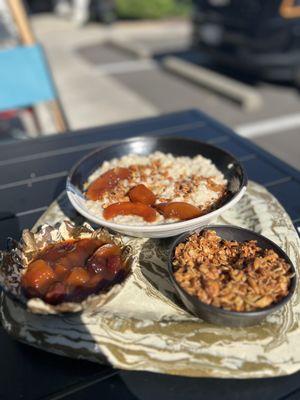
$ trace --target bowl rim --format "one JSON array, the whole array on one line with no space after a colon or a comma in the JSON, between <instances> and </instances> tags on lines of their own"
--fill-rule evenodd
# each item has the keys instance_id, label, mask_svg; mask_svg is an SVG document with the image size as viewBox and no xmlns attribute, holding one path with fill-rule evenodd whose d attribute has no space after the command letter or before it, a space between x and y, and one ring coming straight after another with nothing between
<instances>
[{"instance_id":1,"label":"bowl rim","mask_svg":"<svg viewBox=\"0 0 300 400\"><path fill-rule=\"evenodd\" d=\"M229 152L215 145L198 140L181 136L165 136L161 137L153 136L138 136L130 138L118 142L114 142L102 147L100 147L87 154L78 161L75 164L71 169L66 180L66 191L69 199L74 208L82 215L89 220L99 225L101 225L117 231L129 231L139 233L152 233L168 231L175 231L181 228L186 228L187 229L213 218L217 216L231 207L242 198L247 188L248 178L244 167L238 159ZM139 140L143 140L145 141L155 139L171 140L178 139L204 145L222 152L226 155L232 158L241 169L242 173L242 181L239 189L228 202L224 204L220 207L202 216L185 221L181 221L173 223L152 225L129 225L110 222L96 216L92 213L82 208L78 200L78 195L70 188L73 186L72 182L72 178L77 168L89 158L100 151L104 151L112 147L133 142Z\"/></svg>"},{"instance_id":2,"label":"bowl rim","mask_svg":"<svg viewBox=\"0 0 300 400\"><path fill-rule=\"evenodd\" d=\"M233 225L216 224L214 225L206 225L180 235L173 241L168 254L168 272L172 283L177 291L177 292L181 292L190 300L198 302L200 306L213 314L217 313L223 316L244 317L256 317L268 314L281 308L290 301L294 294L297 286L297 271L294 265L284 250L274 242L268 238L252 230ZM197 297L186 292L184 288L181 287L174 277L173 265L172 261L174 250L179 243L183 243L186 239L194 233L199 233L204 230L212 230L217 228L239 230L248 233L254 234L269 242L270 246L280 254L278 255L283 255L285 259L290 265L293 275L290 282L289 293L278 302L262 309L258 310L240 312L221 308L204 303Z\"/></svg>"}]
</instances>

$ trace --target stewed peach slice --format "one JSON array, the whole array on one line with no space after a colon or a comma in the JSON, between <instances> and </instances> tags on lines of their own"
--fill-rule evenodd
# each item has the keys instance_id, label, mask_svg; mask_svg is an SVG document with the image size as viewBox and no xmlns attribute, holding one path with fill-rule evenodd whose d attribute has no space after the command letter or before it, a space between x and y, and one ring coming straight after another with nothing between
<instances>
[{"instance_id":1,"label":"stewed peach slice","mask_svg":"<svg viewBox=\"0 0 300 400\"><path fill-rule=\"evenodd\" d=\"M96 257L108 257L121 254L121 249L120 247L116 245L111 243L107 243L98 248L94 253L89 259L87 263L93 258Z\"/></svg>"},{"instance_id":2,"label":"stewed peach slice","mask_svg":"<svg viewBox=\"0 0 300 400\"><path fill-rule=\"evenodd\" d=\"M101 199L105 191L112 189L117 186L117 185L120 180L124 180L129 178L132 172L127 168L123 168L119 167L107 171L90 184L88 188L86 193L86 197L90 200L94 200L95 201Z\"/></svg>"},{"instance_id":3,"label":"stewed peach slice","mask_svg":"<svg viewBox=\"0 0 300 400\"><path fill-rule=\"evenodd\" d=\"M76 267L84 265L90 254L94 252L101 244L99 241L91 239L82 239L74 243L74 249L70 252L66 253L60 257L57 261L58 264L63 265L69 268Z\"/></svg>"},{"instance_id":4,"label":"stewed peach slice","mask_svg":"<svg viewBox=\"0 0 300 400\"><path fill-rule=\"evenodd\" d=\"M45 300L49 303L54 305L62 302L66 299L68 294L68 290L66 286L63 282L54 282L49 288L45 296Z\"/></svg>"},{"instance_id":5,"label":"stewed peach slice","mask_svg":"<svg viewBox=\"0 0 300 400\"><path fill-rule=\"evenodd\" d=\"M95 274L100 277L104 280L109 281L113 279L122 268L121 252L121 248L116 245L112 244L105 244L95 251L95 252L87 261L86 265L88 270L91 275ZM91 286L91 281L93 282L95 278L92 277L87 285Z\"/></svg>"},{"instance_id":6,"label":"stewed peach slice","mask_svg":"<svg viewBox=\"0 0 300 400\"><path fill-rule=\"evenodd\" d=\"M107 265L107 267L110 272L113 276L116 276L120 271L122 267L122 263L121 258L119 255L115 255L108 258Z\"/></svg>"},{"instance_id":7,"label":"stewed peach slice","mask_svg":"<svg viewBox=\"0 0 300 400\"><path fill-rule=\"evenodd\" d=\"M26 292L30 293L32 295L36 295L38 296L45 293L50 285L55 281L55 276L54 272L51 267L46 261L42 260L36 260L29 264L27 271L22 277L21 283Z\"/></svg>"},{"instance_id":8,"label":"stewed peach slice","mask_svg":"<svg viewBox=\"0 0 300 400\"><path fill-rule=\"evenodd\" d=\"M68 240L63 242L49 245L42 253L41 256L40 254L41 259L45 260L52 265L54 263L64 255L70 254L76 250L76 242L73 240Z\"/></svg>"},{"instance_id":9,"label":"stewed peach slice","mask_svg":"<svg viewBox=\"0 0 300 400\"><path fill-rule=\"evenodd\" d=\"M195 218L201 216L201 210L197 207L188 203L182 202L172 202L168 203L161 203L156 205L155 207L158 211L160 213L166 218L173 218L181 220L187 220Z\"/></svg>"},{"instance_id":10,"label":"stewed peach slice","mask_svg":"<svg viewBox=\"0 0 300 400\"><path fill-rule=\"evenodd\" d=\"M148 205L141 203L124 202L115 203L110 205L104 209L103 213L104 219L111 219L119 215L134 215L142 217L146 222L154 222L156 219L156 211Z\"/></svg>"},{"instance_id":11,"label":"stewed peach slice","mask_svg":"<svg viewBox=\"0 0 300 400\"><path fill-rule=\"evenodd\" d=\"M54 268L53 269L57 279L63 279L70 271L70 267L67 266L62 264L55 264Z\"/></svg>"},{"instance_id":12,"label":"stewed peach slice","mask_svg":"<svg viewBox=\"0 0 300 400\"><path fill-rule=\"evenodd\" d=\"M105 244L96 250L92 256L88 259L86 265L89 271L92 272L99 274L102 273L103 275L107 269L108 259L111 257L120 256L121 252L121 248L116 245L112 244Z\"/></svg>"},{"instance_id":13,"label":"stewed peach slice","mask_svg":"<svg viewBox=\"0 0 300 400\"><path fill-rule=\"evenodd\" d=\"M90 276L89 280L86 284L86 287L91 290L94 290L102 286L105 280L102 275L94 273L95 274L90 274Z\"/></svg>"},{"instance_id":14,"label":"stewed peach slice","mask_svg":"<svg viewBox=\"0 0 300 400\"><path fill-rule=\"evenodd\" d=\"M131 201L134 202L139 202L145 204L150 205L154 204L156 200L156 196L155 195L149 188L142 184L140 184L130 189L130 190L128 194Z\"/></svg>"},{"instance_id":15,"label":"stewed peach slice","mask_svg":"<svg viewBox=\"0 0 300 400\"><path fill-rule=\"evenodd\" d=\"M74 287L79 286L83 286L87 283L89 279L89 275L86 269L85 269L81 267L74 267L68 276L65 280L65 282L66 284Z\"/></svg>"}]
</instances>

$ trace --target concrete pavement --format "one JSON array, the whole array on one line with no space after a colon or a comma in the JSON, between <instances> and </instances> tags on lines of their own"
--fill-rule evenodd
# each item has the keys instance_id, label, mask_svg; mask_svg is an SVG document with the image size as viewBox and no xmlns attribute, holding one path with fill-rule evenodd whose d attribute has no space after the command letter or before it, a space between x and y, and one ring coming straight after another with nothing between
<instances>
[{"instance_id":1,"label":"concrete pavement","mask_svg":"<svg viewBox=\"0 0 300 400\"><path fill-rule=\"evenodd\" d=\"M189 24L181 21L118 23L109 28L98 24L91 24L82 29L74 27L72 23L50 15L38 15L33 17L33 26L38 38L45 47L62 100L72 129L76 129L139 118L190 108L198 108L233 128L247 126L252 132L251 125L262 121L276 119L300 112L300 102L299 93L292 87L259 82L253 82L253 87L263 97L263 106L255 112L249 113L229 100L206 89L200 88L181 78L161 68L160 59L162 54L170 54L182 56L189 43ZM256 142L299 168L300 164L300 135L298 126L291 126L288 130L252 137ZM108 45L106 41L114 39L135 43L156 54L155 59L150 61L137 59L127 52ZM49 122L49 116L44 112L48 132L53 132L53 127Z\"/></svg>"},{"instance_id":2,"label":"concrete pavement","mask_svg":"<svg viewBox=\"0 0 300 400\"><path fill-rule=\"evenodd\" d=\"M71 129L77 129L150 116L158 113L157 108L142 97L113 78L99 74L97 66L88 63L78 55L76 49L87 46L96 41L97 45L112 37L118 37L123 28L102 28L100 24L91 25L81 29L75 27L69 22L51 16L43 15L32 18L33 28L38 39L44 46L53 74ZM54 128L44 107L39 107L47 133L54 133ZM135 29L128 29L128 34L131 38L135 33Z\"/></svg>"}]
</instances>

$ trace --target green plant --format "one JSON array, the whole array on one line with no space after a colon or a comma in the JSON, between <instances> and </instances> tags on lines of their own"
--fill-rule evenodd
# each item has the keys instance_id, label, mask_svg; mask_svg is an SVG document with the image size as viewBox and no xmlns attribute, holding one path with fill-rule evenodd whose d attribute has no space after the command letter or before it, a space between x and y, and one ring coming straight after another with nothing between
<instances>
[{"instance_id":1,"label":"green plant","mask_svg":"<svg viewBox=\"0 0 300 400\"><path fill-rule=\"evenodd\" d=\"M117 13L120 18L133 19L155 19L162 18L174 15L187 15L190 7L190 1L188 0L132 0L116 0L116 9Z\"/></svg>"}]
</instances>

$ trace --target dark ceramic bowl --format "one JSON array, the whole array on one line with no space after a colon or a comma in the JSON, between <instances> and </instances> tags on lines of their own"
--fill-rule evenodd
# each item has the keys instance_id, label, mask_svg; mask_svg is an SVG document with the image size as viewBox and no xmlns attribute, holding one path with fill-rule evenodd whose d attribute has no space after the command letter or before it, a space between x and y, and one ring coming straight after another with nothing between
<instances>
[{"instance_id":1,"label":"dark ceramic bowl","mask_svg":"<svg viewBox=\"0 0 300 400\"><path fill-rule=\"evenodd\" d=\"M172 244L168 259L168 268L171 279L182 301L188 310L195 315L212 324L234 327L241 327L250 326L258 324L270 314L282 308L291 298L295 291L297 278L295 268L287 255L280 247L270 240L263 236L252 231L235 226L217 225L209 225L202 228L179 236ZM291 281L288 295L275 304L260 310L255 311L243 312L230 311L203 303L198 298L187 293L177 282L174 277L173 270L173 266L172 262L176 246L180 243L185 241L191 234L200 232L207 229L216 231L217 235L226 240L233 240L241 242L252 240L256 240L258 245L264 249L272 249L290 265L293 276Z\"/></svg>"},{"instance_id":2,"label":"dark ceramic bowl","mask_svg":"<svg viewBox=\"0 0 300 400\"><path fill-rule=\"evenodd\" d=\"M132 236L143 237L166 237L175 236L208 224L210 220L220 215L239 201L245 192L247 184L247 176L240 162L227 152L215 146L196 140L178 137L137 137L126 140L97 149L83 158L74 166L69 175L66 188L69 199L76 210L86 218L95 223L109 228L120 233ZM95 213L91 212L86 205L84 193L84 185L90 176L103 162L129 154L148 155L156 151L160 151L164 153L170 153L176 156L184 156L193 157L200 155L210 159L223 174L228 182L227 188L228 192L222 201L216 209L202 216L190 220L166 224L148 225L128 225L115 223L101 218Z\"/></svg>"}]
</instances>

